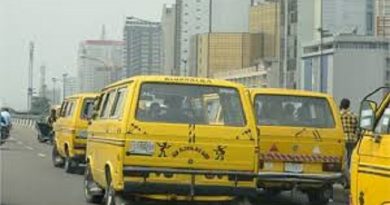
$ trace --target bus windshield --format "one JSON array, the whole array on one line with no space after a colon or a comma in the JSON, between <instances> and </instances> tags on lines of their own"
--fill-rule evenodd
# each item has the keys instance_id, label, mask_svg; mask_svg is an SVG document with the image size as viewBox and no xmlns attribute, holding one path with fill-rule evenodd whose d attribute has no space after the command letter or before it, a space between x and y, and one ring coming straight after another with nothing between
<instances>
[{"instance_id":1,"label":"bus windshield","mask_svg":"<svg viewBox=\"0 0 390 205\"><path fill-rule=\"evenodd\" d=\"M322 98L298 96L267 95L257 95L255 99L255 106L257 123L258 125L273 126L285 126L302 127L325 128L333 128L335 125L334 119L328 102L326 98Z\"/></svg>"},{"instance_id":2,"label":"bus windshield","mask_svg":"<svg viewBox=\"0 0 390 205\"><path fill-rule=\"evenodd\" d=\"M238 91L233 88L211 86L180 84L152 83L144 83L141 88L138 105L136 118L141 121L152 122L178 123L189 124L217 125L238 126L245 126L244 114L240 97Z\"/></svg>"}]
</instances>

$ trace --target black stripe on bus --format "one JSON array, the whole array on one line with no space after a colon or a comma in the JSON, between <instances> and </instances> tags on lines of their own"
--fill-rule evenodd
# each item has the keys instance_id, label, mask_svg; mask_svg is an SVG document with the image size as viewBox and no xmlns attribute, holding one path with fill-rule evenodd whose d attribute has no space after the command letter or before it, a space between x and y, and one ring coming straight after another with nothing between
<instances>
[{"instance_id":1,"label":"black stripe on bus","mask_svg":"<svg viewBox=\"0 0 390 205\"><path fill-rule=\"evenodd\" d=\"M89 141L100 143L102 143L118 146L124 147L125 144L124 141L113 140L107 139L94 138L90 138Z\"/></svg>"},{"instance_id":2,"label":"black stripe on bus","mask_svg":"<svg viewBox=\"0 0 390 205\"><path fill-rule=\"evenodd\" d=\"M374 175L387 178L390 178L390 174L381 173L373 171L359 170L357 171L360 173L371 175Z\"/></svg>"},{"instance_id":3,"label":"black stripe on bus","mask_svg":"<svg viewBox=\"0 0 390 205\"><path fill-rule=\"evenodd\" d=\"M359 164L359 168L367 168L377 170L383 171L387 171L390 172L390 168L375 166L376 165L371 165Z\"/></svg>"}]
</instances>

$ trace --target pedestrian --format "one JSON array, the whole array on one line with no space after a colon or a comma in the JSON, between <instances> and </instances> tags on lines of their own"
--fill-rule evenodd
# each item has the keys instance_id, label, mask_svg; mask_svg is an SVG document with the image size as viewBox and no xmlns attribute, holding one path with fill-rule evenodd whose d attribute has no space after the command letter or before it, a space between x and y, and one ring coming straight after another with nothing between
<instances>
[{"instance_id":1,"label":"pedestrian","mask_svg":"<svg viewBox=\"0 0 390 205\"><path fill-rule=\"evenodd\" d=\"M50 128L52 128L54 123L56 122L57 117L56 113L56 109L51 109L50 114L47 119L47 124L48 124Z\"/></svg>"},{"instance_id":2,"label":"pedestrian","mask_svg":"<svg viewBox=\"0 0 390 205\"><path fill-rule=\"evenodd\" d=\"M346 154L348 169L350 166L351 156L356 144L358 140L357 125L358 127L358 119L356 115L351 111L350 106L350 100L345 98L341 101L340 105L341 117L345 138L345 142Z\"/></svg>"}]
</instances>

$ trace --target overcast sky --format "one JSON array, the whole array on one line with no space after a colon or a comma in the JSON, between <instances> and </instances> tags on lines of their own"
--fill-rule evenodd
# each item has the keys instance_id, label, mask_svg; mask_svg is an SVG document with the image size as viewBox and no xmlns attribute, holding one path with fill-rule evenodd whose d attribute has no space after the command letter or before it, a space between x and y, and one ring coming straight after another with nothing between
<instances>
[{"instance_id":1,"label":"overcast sky","mask_svg":"<svg viewBox=\"0 0 390 205\"><path fill-rule=\"evenodd\" d=\"M51 79L51 77L58 77L64 72L73 73L75 76L77 47L80 41L88 39L99 39L102 25L105 24L107 39L123 39L122 32L125 16L134 16L150 20L159 21L161 16L162 7L164 3L173 3L175 0L0 0L0 101L19 109L26 109L26 104L28 60L29 41L33 40L35 43L35 61L34 66L35 72L34 79L36 88L38 84L39 70L40 65L45 64L47 68L47 79ZM51 82L47 83L51 88Z\"/></svg>"}]
</instances>

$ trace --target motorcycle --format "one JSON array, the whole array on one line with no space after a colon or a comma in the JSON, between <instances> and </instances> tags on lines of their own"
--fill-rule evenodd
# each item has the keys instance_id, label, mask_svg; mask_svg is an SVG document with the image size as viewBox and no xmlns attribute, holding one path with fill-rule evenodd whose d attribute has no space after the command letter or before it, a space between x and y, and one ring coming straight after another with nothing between
<instances>
[{"instance_id":1,"label":"motorcycle","mask_svg":"<svg viewBox=\"0 0 390 205\"><path fill-rule=\"evenodd\" d=\"M10 134L10 132L11 126L1 126L1 136L0 145L4 144L7 139L9 138Z\"/></svg>"}]
</instances>

